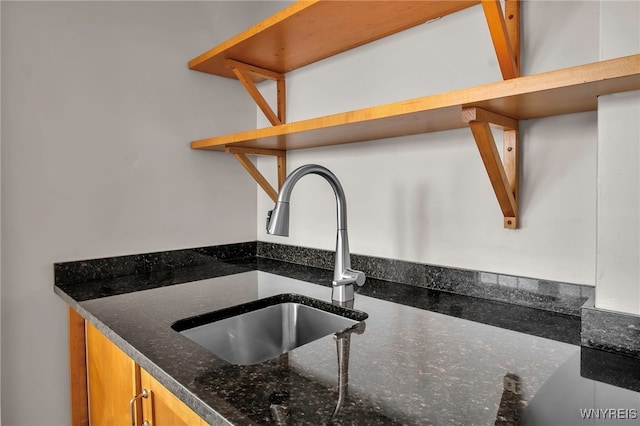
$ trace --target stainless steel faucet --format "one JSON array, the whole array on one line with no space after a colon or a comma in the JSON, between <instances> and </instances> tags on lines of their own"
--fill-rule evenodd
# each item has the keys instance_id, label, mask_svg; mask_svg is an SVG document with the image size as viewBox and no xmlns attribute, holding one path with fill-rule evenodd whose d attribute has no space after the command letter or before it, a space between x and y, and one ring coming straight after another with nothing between
<instances>
[{"instance_id":1,"label":"stainless steel faucet","mask_svg":"<svg viewBox=\"0 0 640 426\"><path fill-rule=\"evenodd\" d=\"M342 187L336 176L324 166L312 164L299 167L287 177L282 186L274 209L268 212L267 221L267 232L274 235L289 236L289 205L292 189L299 179L308 174L316 174L325 178L333 188L336 197L337 207L337 232L334 276L332 284L332 300L341 304L353 301L354 297L354 283L362 287L365 281L365 276L363 272L351 269L347 230L346 198Z\"/></svg>"}]
</instances>

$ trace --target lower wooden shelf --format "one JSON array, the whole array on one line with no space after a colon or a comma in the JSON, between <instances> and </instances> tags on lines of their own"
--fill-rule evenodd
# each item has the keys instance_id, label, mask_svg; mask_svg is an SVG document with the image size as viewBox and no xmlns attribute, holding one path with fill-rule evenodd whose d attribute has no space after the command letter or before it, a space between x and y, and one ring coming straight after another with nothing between
<instances>
[{"instance_id":1,"label":"lower wooden shelf","mask_svg":"<svg viewBox=\"0 0 640 426\"><path fill-rule=\"evenodd\" d=\"M467 127L468 123L462 119L462 109L469 107L475 107L518 120L597 110L597 96L640 89L640 54L568 68L459 90L301 121L193 141L190 146L194 149L200 149L224 151L226 147L239 147L278 150L290 150L358 142Z\"/></svg>"},{"instance_id":2,"label":"lower wooden shelf","mask_svg":"<svg viewBox=\"0 0 640 426\"><path fill-rule=\"evenodd\" d=\"M518 182L519 158L518 121L522 120L597 110L597 96L640 89L640 54L624 57L470 88L307 120L194 141L190 144L193 149L215 150L233 153L243 166L275 202L278 194L244 154L273 155L278 156L279 184L285 179L286 151L291 150L343 144L469 127L475 140L504 218L504 228L518 228ZM503 156L498 153L489 125L496 125L504 129Z\"/></svg>"}]
</instances>

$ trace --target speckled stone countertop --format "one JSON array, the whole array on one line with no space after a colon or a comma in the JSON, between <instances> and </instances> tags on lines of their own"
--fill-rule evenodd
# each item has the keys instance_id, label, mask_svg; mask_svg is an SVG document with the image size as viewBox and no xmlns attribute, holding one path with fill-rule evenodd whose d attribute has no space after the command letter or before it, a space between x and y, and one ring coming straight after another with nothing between
<instances>
[{"instance_id":1,"label":"speckled stone countertop","mask_svg":"<svg viewBox=\"0 0 640 426\"><path fill-rule=\"evenodd\" d=\"M293 350L288 355L253 365L234 365L220 358L170 328L178 320L283 293L295 293L330 302L330 271L259 259L249 258L173 270L55 285L55 292L210 424L362 424L471 425L512 424L519 416L527 425L584 424L581 409L610 408L598 399L605 395L615 395L613 408L624 408L630 416L639 409L640 370L634 360L624 367L596 351L596 356L579 346L579 318L371 279L355 294L355 309L368 313L364 333L350 336L348 372L348 395L338 414L331 419L339 397L337 343L332 334ZM504 384L505 376L518 379L516 397L517 415L510 420ZM614 364L628 389L619 388L614 372L602 374ZM590 369L595 370L595 380L582 377Z\"/></svg>"}]
</instances>

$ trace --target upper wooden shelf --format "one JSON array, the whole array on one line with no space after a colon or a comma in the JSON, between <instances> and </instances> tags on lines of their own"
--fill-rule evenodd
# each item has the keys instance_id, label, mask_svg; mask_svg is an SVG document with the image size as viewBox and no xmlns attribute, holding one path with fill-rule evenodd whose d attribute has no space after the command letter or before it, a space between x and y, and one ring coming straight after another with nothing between
<instances>
[{"instance_id":1,"label":"upper wooden shelf","mask_svg":"<svg viewBox=\"0 0 640 426\"><path fill-rule=\"evenodd\" d=\"M280 73L284 73L426 22L458 11L479 3L479 0L363 1L337 1L318 0L297 2L190 61L188 66L192 69L235 79L234 73L224 64L227 58ZM265 77L251 74L255 82L260 81Z\"/></svg>"},{"instance_id":2,"label":"upper wooden shelf","mask_svg":"<svg viewBox=\"0 0 640 426\"><path fill-rule=\"evenodd\" d=\"M468 123L462 119L462 108L476 107L518 120L597 110L597 96L640 89L640 54L625 57L528 76L490 84L347 112L260 129L241 132L192 142L191 148L223 151L228 146L280 150L288 150L333 145L468 127Z\"/></svg>"}]
</instances>

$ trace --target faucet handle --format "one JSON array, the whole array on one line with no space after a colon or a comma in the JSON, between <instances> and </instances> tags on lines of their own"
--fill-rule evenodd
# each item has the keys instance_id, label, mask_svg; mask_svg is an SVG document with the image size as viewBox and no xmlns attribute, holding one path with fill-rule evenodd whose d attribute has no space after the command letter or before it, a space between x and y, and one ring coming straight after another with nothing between
<instances>
[{"instance_id":1,"label":"faucet handle","mask_svg":"<svg viewBox=\"0 0 640 426\"><path fill-rule=\"evenodd\" d=\"M349 268L346 268L341 272L339 280L334 275L332 294L332 302L337 302L343 306L352 306L354 295L354 283L361 287L365 281L365 274L361 271L354 270ZM342 304L347 302L347 305Z\"/></svg>"},{"instance_id":2,"label":"faucet handle","mask_svg":"<svg viewBox=\"0 0 640 426\"><path fill-rule=\"evenodd\" d=\"M358 285L359 286L363 286L365 282L366 278L364 272L356 270L349 268L347 268L343 273L343 279L349 280L349 281Z\"/></svg>"}]
</instances>

